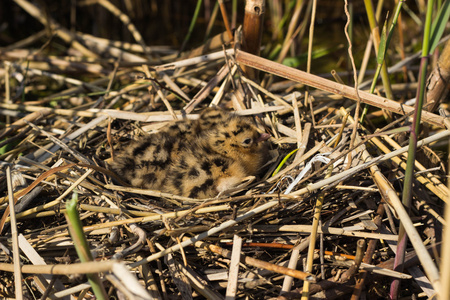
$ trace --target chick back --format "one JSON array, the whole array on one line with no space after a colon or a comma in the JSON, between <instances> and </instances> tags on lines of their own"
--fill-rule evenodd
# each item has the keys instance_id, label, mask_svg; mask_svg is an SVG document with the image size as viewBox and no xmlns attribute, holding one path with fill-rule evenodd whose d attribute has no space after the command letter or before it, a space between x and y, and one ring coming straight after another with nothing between
<instances>
[{"instance_id":1,"label":"chick back","mask_svg":"<svg viewBox=\"0 0 450 300\"><path fill-rule=\"evenodd\" d=\"M174 122L160 131L133 142L119 152L111 166L114 171L133 186L140 188L156 190L193 198L210 198L236 185L247 176L257 174L262 164L267 148L264 144L257 144L259 134L254 126L245 118L235 116L218 108L208 108L201 114L199 119L194 121L190 120ZM245 148L235 146L246 141L247 137L251 139L252 145L245 145ZM238 132L235 128L244 128L243 132ZM226 141L226 143L219 143L218 139ZM248 168L249 163L255 167Z\"/></svg>"},{"instance_id":2,"label":"chick back","mask_svg":"<svg viewBox=\"0 0 450 300\"><path fill-rule=\"evenodd\" d=\"M155 189L159 190L163 182L169 167L177 158L177 156L185 146L179 139L165 134L157 133L143 138L138 141L134 141L127 146L120 152L117 155L111 166L112 170L116 172L122 178L133 186L140 188Z\"/></svg>"}]
</instances>

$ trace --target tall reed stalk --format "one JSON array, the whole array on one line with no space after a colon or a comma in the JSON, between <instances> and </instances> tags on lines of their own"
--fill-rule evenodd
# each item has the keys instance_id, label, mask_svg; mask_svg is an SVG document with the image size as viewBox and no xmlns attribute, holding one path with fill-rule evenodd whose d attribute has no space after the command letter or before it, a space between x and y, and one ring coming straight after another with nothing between
<instances>
[{"instance_id":1,"label":"tall reed stalk","mask_svg":"<svg viewBox=\"0 0 450 300\"><path fill-rule=\"evenodd\" d=\"M403 205L408 209L410 209L412 196L414 169L417 146L417 140L420 128L420 122L426 87L426 74L428 63L428 58L430 46L429 42L430 38L432 19L432 11L434 0L428 0L425 24L423 41L422 54L420 66L418 83L419 83L416 95L415 110L410 130L409 148L408 151L407 166L405 174L402 198ZM395 270L402 271L407 241L407 236L404 227L400 225L399 237L394 266ZM397 299L400 285L400 280L394 280L391 285L390 295L391 299Z\"/></svg>"}]
</instances>

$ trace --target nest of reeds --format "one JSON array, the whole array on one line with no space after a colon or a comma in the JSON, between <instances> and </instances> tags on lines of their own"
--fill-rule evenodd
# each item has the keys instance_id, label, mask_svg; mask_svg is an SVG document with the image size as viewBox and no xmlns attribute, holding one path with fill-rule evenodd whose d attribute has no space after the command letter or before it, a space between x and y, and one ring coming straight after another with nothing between
<instances>
[{"instance_id":1,"label":"nest of reeds","mask_svg":"<svg viewBox=\"0 0 450 300\"><path fill-rule=\"evenodd\" d=\"M1 49L3 78L0 141L2 166L0 176L1 232L0 297L35 299L57 298L176 299L272 299L344 299L402 297L431 297L436 294L445 296L444 266L447 259L440 249L450 241L443 236L445 202L449 200L444 155L448 155L448 107L444 92L434 97L437 87L422 91L436 101L425 103L420 122L416 122L417 107L385 98L381 86L377 94L343 84L338 75L332 80L281 64L260 56L261 28L261 12L252 7L254 15L245 14L244 26L233 33L229 30L210 39L196 49L180 52L171 47L147 47L137 30L120 10L107 1L99 1L102 6L127 25L138 44L116 42L67 30L28 1L14 1L67 44L67 56L50 56L43 48L23 50L31 41L42 39L42 32L28 40ZM120 146L143 135L157 131L175 119L195 119L205 107L218 106L252 118L260 129L271 134L271 154L260 177L236 187L231 193L208 199L193 199L164 192L136 188L125 184L108 166ZM417 84L392 84L391 92L398 100L416 95ZM416 148L411 151L411 134L419 125ZM411 178L408 159L413 153L415 168ZM286 55L290 44L284 44L282 52ZM440 70L445 70L445 59L441 59ZM227 21L226 8L221 6L223 16ZM248 29L260 27L255 34ZM439 105L443 115L435 113ZM399 67L391 72L403 72Z\"/></svg>"}]
</instances>

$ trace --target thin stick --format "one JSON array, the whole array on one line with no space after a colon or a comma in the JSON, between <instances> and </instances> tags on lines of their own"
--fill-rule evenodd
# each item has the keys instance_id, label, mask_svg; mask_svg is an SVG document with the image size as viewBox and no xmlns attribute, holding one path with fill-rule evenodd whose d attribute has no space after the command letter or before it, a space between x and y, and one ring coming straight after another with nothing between
<instances>
[{"instance_id":1,"label":"thin stick","mask_svg":"<svg viewBox=\"0 0 450 300\"><path fill-rule=\"evenodd\" d=\"M359 115L360 109L361 99L359 95L358 86L357 73L355 64L352 53L352 44L351 40L349 36L348 29L350 22L351 18L348 9L348 2L349 1L345 0L344 10L347 17L347 21L345 27L344 32L349 44L348 48L348 52L352 67L353 72L354 86L355 93L356 97L356 106L354 115L354 119L357 120L359 119ZM359 123L354 121L349 148L353 148ZM348 155L348 163L346 168L349 168L352 164L352 156L350 152Z\"/></svg>"},{"instance_id":2,"label":"thin stick","mask_svg":"<svg viewBox=\"0 0 450 300\"><path fill-rule=\"evenodd\" d=\"M449 194L447 204L445 208L445 220L447 221L447 225L444 227L442 240L443 239L442 253L443 253L441 261L441 275L442 289L440 295L440 299L450 299L450 254L449 256L450 250L450 225L449 227L450 221L450 196ZM450 188L450 182L449 185Z\"/></svg>"},{"instance_id":3,"label":"thin stick","mask_svg":"<svg viewBox=\"0 0 450 300\"><path fill-rule=\"evenodd\" d=\"M309 238L307 238L302 240L299 244L294 246L292 249L291 256L289 261L288 268L296 269L297 264L300 257L300 252L304 250L309 244ZM290 292L292 286L293 278L294 277L289 276L285 276L280 294L282 295L284 293Z\"/></svg>"},{"instance_id":4,"label":"thin stick","mask_svg":"<svg viewBox=\"0 0 450 300\"><path fill-rule=\"evenodd\" d=\"M236 298L237 287L238 279L239 268L239 264L241 257L242 238L237 235L234 235L233 242L233 247L231 255L231 259L230 263L229 270L228 282L225 296L225 300L232 300Z\"/></svg>"},{"instance_id":5,"label":"thin stick","mask_svg":"<svg viewBox=\"0 0 450 300\"><path fill-rule=\"evenodd\" d=\"M299 148L301 147L303 138L302 137L302 130L301 126L300 115L298 110L297 101L297 96L298 92L294 92L293 94L292 92L292 104L293 108L294 118L297 140L297 148ZM301 156L303 154L302 152Z\"/></svg>"},{"instance_id":6,"label":"thin stick","mask_svg":"<svg viewBox=\"0 0 450 300\"><path fill-rule=\"evenodd\" d=\"M314 253L317 236L321 213L324 201L324 191L318 197L315 204L313 218L312 228L310 236L309 243L305 272L311 273L312 271L314 257ZM302 294L301 300L307 300L309 297L310 282L305 281L303 285ZM325 178L330 178L333 168L332 164L328 169Z\"/></svg>"},{"instance_id":7,"label":"thin stick","mask_svg":"<svg viewBox=\"0 0 450 300\"><path fill-rule=\"evenodd\" d=\"M228 36L231 41L233 38L233 34L230 27L228 18L227 13L224 2L223 0L220 0L218 1L221 13Z\"/></svg>"},{"instance_id":8,"label":"thin stick","mask_svg":"<svg viewBox=\"0 0 450 300\"><path fill-rule=\"evenodd\" d=\"M13 189L11 175L11 167L7 166L6 172L9 203L10 210L11 224L12 245L13 249L14 273L15 289L16 299L23 300L22 279L20 257L19 251L18 238L17 225L15 216L14 205Z\"/></svg>"}]
</instances>

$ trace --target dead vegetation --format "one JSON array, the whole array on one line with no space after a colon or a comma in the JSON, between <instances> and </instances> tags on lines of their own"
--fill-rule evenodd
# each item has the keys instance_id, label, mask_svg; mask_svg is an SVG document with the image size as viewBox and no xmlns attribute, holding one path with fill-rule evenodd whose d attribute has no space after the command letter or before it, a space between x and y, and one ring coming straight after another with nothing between
<instances>
[{"instance_id":1,"label":"dead vegetation","mask_svg":"<svg viewBox=\"0 0 450 300\"><path fill-rule=\"evenodd\" d=\"M450 194L446 183L449 140L448 102L440 89L442 115L433 110L422 112L422 127L418 145L411 209L406 209L401 202L407 157L409 128L414 109L403 101L415 94L417 83L410 82L391 84L396 100L385 99L382 86L376 95L344 84L338 75L332 80L281 64L297 35L303 36L308 21L296 20L303 7L311 15L311 7L297 2L278 59L269 60L259 56L259 47L250 47L242 41L246 28L222 32L192 50L180 52L172 46L153 46L144 40L130 18L107 0L95 2L120 20L133 37L136 43L114 41L67 29L31 2L15 0L14 5L25 11L51 32L51 37L44 31L0 49L2 87L0 145L1 230L0 297L21 299L94 298L94 293L84 274L97 274L105 298L128 299L272 299L295 299L303 297L313 299L387 299L393 279L401 279L400 298L430 298L449 287L441 279L440 261L447 261L440 249L443 244L444 209ZM264 176L244 183L229 194L210 199L192 199L162 192L130 188L107 167L117 148L134 138L158 130L174 119L196 118L201 110L212 105L217 105L251 117L261 129L271 134L272 150ZM68 228L66 203L76 191L78 197L77 208L92 256L93 262L81 262ZM403 58L396 58L391 74L411 74L418 63L412 51ZM404 265L394 270L398 242L405 231L409 238ZM369 103L370 108L363 124L354 125L355 109ZM54 55L45 50L56 40L65 54ZM258 16L246 17L247 22L261 22ZM230 29L228 19L221 28ZM262 40L253 36L251 44ZM226 19L226 6L221 12Z\"/></svg>"}]
</instances>

